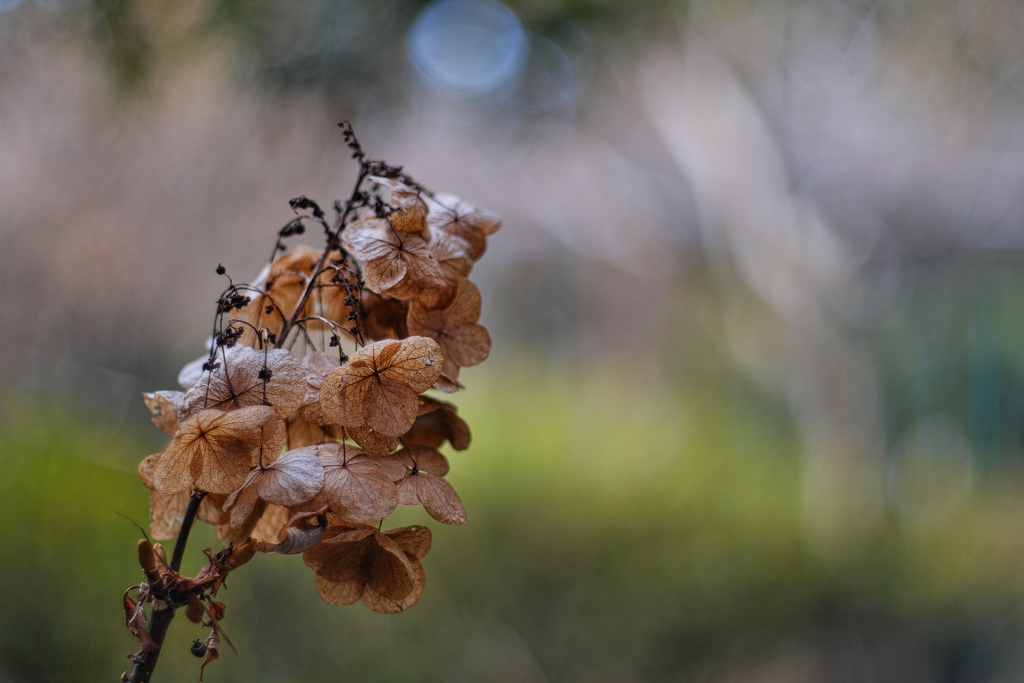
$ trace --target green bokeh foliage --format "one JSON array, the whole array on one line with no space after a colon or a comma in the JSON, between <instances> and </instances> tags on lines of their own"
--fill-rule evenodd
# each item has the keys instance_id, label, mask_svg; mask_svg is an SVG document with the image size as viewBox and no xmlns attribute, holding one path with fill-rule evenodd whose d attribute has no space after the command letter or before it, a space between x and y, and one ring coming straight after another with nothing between
<instances>
[{"instance_id":1,"label":"green bokeh foliage","mask_svg":"<svg viewBox=\"0 0 1024 683\"><path fill-rule=\"evenodd\" d=\"M807 540L801 481L803 469L795 436L785 421L712 387L680 389L632 380L625 365L571 374L524 362L474 373L458 402L475 435L470 451L452 454L451 480L462 495L470 518L464 527L446 528L412 508L402 508L385 527L427 522L434 531L434 547L424 562L429 583L421 602L403 615L379 615L359 605L343 608L325 605L315 594L312 574L297 557L261 556L232 576L220 597L229 607L224 625L241 654L227 652L207 670L207 681L390 681L677 680L709 662L769 656L785 643L813 643L820 634L849 619L896 625L933 642L1016 623L1022 545L1013 528L1022 506L996 486L972 494L931 523L908 524L892 509L848 553L826 554ZM121 429L76 410L7 402L0 423L0 443L7 475L0 481L0 680L116 680L134 643L121 622L120 594L142 577L135 564L136 529L116 511L144 522L148 496L131 469L148 451L152 432ZM199 662L186 650L204 631L180 618L173 624L156 680L196 680ZM195 535L183 569L196 572L203 562L200 550L217 542L205 524ZM619 672L600 680L599 671Z\"/></svg>"}]
</instances>

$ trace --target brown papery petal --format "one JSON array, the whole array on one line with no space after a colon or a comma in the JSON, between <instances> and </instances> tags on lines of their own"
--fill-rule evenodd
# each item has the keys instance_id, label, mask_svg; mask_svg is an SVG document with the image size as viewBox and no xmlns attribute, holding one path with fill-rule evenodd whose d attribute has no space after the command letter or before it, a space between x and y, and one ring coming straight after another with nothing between
<instances>
[{"instance_id":1,"label":"brown papery petal","mask_svg":"<svg viewBox=\"0 0 1024 683\"><path fill-rule=\"evenodd\" d=\"M486 329L476 323L480 316L481 300L479 290L469 280L463 279L459 283L454 299L447 308L434 310L423 308L414 302L410 307L409 318L409 329L411 334L430 337L439 343L446 362L461 367L469 367L480 363L488 356L491 346L491 341Z\"/></svg>"},{"instance_id":2,"label":"brown papery petal","mask_svg":"<svg viewBox=\"0 0 1024 683\"><path fill-rule=\"evenodd\" d=\"M324 419L317 403L304 407L303 410L290 417L287 424L287 448L292 449L315 445L340 438L340 431L328 425L321 426L307 419L307 410L313 410L314 406L317 413L321 415L320 419Z\"/></svg>"},{"instance_id":3,"label":"brown papery petal","mask_svg":"<svg viewBox=\"0 0 1024 683\"><path fill-rule=\"evenodd\" d=\"M258 472L255 484L261 498L269 503L286 507L294 507L312 499L324 487L324 469L319 458L307 449L301 449L286 452L268 466Z\"/></svg>"},{"instance_id":4,"label":"brown papery petal","mask_svg":"<svg viewBox=\"0 0 1024 683\"><path fill-rule=\"evenodd\" d=\"M426 204L421 198L417 190L396 179L373 176L367 178L379 186L388 187L391 191L390 205L395 209L388 215L388 219L397 230L408 233L419 233L425 230L425 220L428 209Z\"/></svg>"},{"instance_id":5,"label":"brown papery petal","mask_svg":"<svg viewBox=\"0 0 1024 683\"><path fill-rule=\"evenodd\" d=\"M218 408L225 410L246 406L269 405L274 407L281 419L285 419L301 405L306 393L305 374L298 360L288 350L276 349L266 352L246 346L238 345L217 353L215 359L220 365L214 370L203 375L202 379L187 393L179 420L184 419L203 409ZM270 377L265 383L261 376L264 370L269 371Z\"/></svg>"},{"instance_id":6,"label":"brown papery petal","mask_svg":"<svg viewBox=\"0 0 1024 683\"><path fill-rule=\"evenodd\" d=\"M257 540L276 544L280 539L281 534L290 521L292 515L289 509L276 505L267 505L258 522L252 532L252 537Z\"/></svg>"},{"instance_id":7,"label":"brown papery petal","mask_svg":"<svg viewBox=\"0 0 1024 683\"><path fill-rule=\"evenodd\" d=\"M450 468L448 460L441 453L430 447L418 446L408 446L394 454L394 457L404 464L407 468L429 473L442 478L448 473Z\"/></svg>"},{"instance_id":8,"label":"brown papery petal","mask_svg":"<svg viewBox=\"0 0 1024 683\"><path fill-rule=\"evenodd\" d=\"M258 500L285 507L294 507L309 501L322 490L324 479L324 471L319 459L311 449L301 449L287 452L265 467L258 467L249 472L241 488L230 495L225 506L231 509L231 525L237 528L250 515Z\"/></svg>"},{"instance_id":9,"label":"brown papery petal","mask_svg":"<svg viewBox=\"0 0 1024 683\"><path fill-rule=\"evenodd\" d=\"M471 442L471 434L467 423L457 415L455 405L421 396L419 413L411 430L402 439L407 446L420 445L435 448L441 445L445 439L449 441L455 450L465 450Z\"/></svg>"},{"instance_id":10,"label":"brown papery petal","mask_svg":"<svg viewBox=\"0 0 1024 683\"><path fill-rule=\"evenodd\" d=\"M333 580L319 574L315 575L315 588L322 599L329 604L337 606L344 606L353 604L361 599L366 587L365 581L349 581Z\"/></svg>"},{"instance_id":11,"label":"brown papery petal","mask_svg":"<svg viewBox=\"0 0 1024 683\"><path fill-rule=\"evenodd\" d=\"M501 227L501 219L494 213L470 204L451 194L439 193L432 198L428 198L429 203L428 224L431 228L435 228L463 237L471 246L471 256L474 261L479 260L486 249L488 235L492 234Z\"/></svg>"},{"instance_id":12,"label":"brown papery petal","mask_svg":"<svg viewBox=\"0 0 1024 683\"><path fill-rule=\"evenodd\" d=\"M368 524L377 522L391 514L398 507L398 488L385 471L369 457L355 449L336 448L332 445L322 447L321 454L325 479L323 489L325 498L332 510L340 514L347 520ZM323 451L328 449L337 453L324 455Z\"/></svg>"},{"instance_id":13,"label":"brown papery petal","mask_svg":"<svg viewBox=\"0 0 1024 683\"><path fill-rule=\"evenodd\" d=\"M396 542L375 529L357 525L362 528L330 527L321 542L303 554L304 562L317 573L317 589L323 599L333 604L350 604L361 597L367 586L371 586L375 592L391 600L401 600L414 590L414 572L411 562Z\"/></svg>"},{"instance_id":14,"label":"brown papery petal","mask_svg":"<svg viewBox=\"0 0 1024 683\"><path fill-rule=\"evenodd\" d=\"M502 224L502 219L495 213L466 202L457 196L449 193L436 193L433 198L429 198L429 208L428 221L433 225L451 232L456 232L466 230L474 230L485 236L489 236L498 230Z\"/></svg>"},{"instance_id":15,"label":"brown papery petal","mask_svg":"<svg viewBox=\"0 0 1024 683\"><path fill-rule=\"evenodd\" d=\"M413 425L418 407L417 394L427 389L438 377L443 360L435 341L422 337L411 337L401 341L389 340L375 343L356 352L347 363L327 375L321 390L321 406L325 417L333 423L348 427L360 427L365 425L382 434L389 436L401 436Z\"/></svg>"},{"instance_id":16,"label":"brown papery petal","mask_svg":"<svg viewBox=\"0 0 1024 683\"><path fill-rule=\"evenodd\" d=\"M250 465L254 467L267 465L277 459L285 448L288 437L287 424L284 420L274 419L261 428L260 443L253 451Z\"/></svg>"},{"instance_id":17,"label":"brown papery petal","mask_svg":"<svg viewBox=\"0 0 1024 683\"><path fill-rule=\"evenodd\" d=\"M428 527L417 525L399 528L388 531L384 534L393 539L406 554L410 558L416 560L422 559L430 550L432 539L432 533Z\"/></svg>"},{"instance_id":18,"label":"brown papery petal","mask_svg":"<svg viewBox=\"0 0 1024 683\"><path fill-rule=\"evenodd\" d=\"M387 597L377 592L373 584L367 586L361 597L362 603L372 610L381 613L395 613L403 611L415 604L422 594L425 587L425 573L419 561L411 561L409 576L412 582L412 589L403 597L398 599Z\"/></svg>"},{"instance_id":19,"label":"brown papery petal","mask_svg":"<svg viewBox=\"0 0 1024 683\"><path fill-rule=\"evenodd\" d=\"M366 426L359 427L345 428L346 435L354 441L364 450L371 455L382 456L389 454L399 446L401 439L397 436L390 436L378 433Z\"/></svg>"},{"instance_id":20,"label":"brown papery petal","mask_svg":"<svg viewBox=\"0 0 1024 683\"><path fill-rule=\"evenodd\" d=\"M185 394L177 391L158 391L143 394L144 401L151 414L151 421L164 432L173 435L178 429L179 425L178 416Z\"/></svg>"},{"instance_id":21,"label":"brown papery petal","mask_svg":"<svg viewBox=\"0 0 1024 683\"><path fill-rule=\"evenodd\" d=\"M394 339L401 339L408 336L407 323L408 303L380 295L364 289L360 298L360 306L361 310L360 325L365 336L375 340Z\"/></svg>"},{"instance_id":22,"label":"brown papery petal","mask_svg":"<svg viewBox=\"0 0 1024 683\"><path fill-rule=\"evenodd\" d=\"M252 406L227 413L219 410L203 410L185 421L161 457L154 476L154 486L167 494L188 490L195 486L212 493L229 493L242 485L249 470L251 454L261 441L261 428L275 418L274 410L266 406Z\"/></svg>"},{"instance_id":23,"label":"brown papery petal","mask_svg":"<svg viewBox=\"0 0 1024 683\"><path fill-rule=\"evenodd\" d=\"M207 354L188 363L180 369L177 379L178 383L185 391L189 390L199 382L205 372L204 366L210 358Z\"/></svg>"},{"instance_id":24,"label":"brown papery petal","mask_svg":"<svg viewBox=\"0 0 1024 683\"><path fill-rule=\"evenodd\" d=\"M315 527L307 529L288 527L282 530L284 538L279 544L264 545L261 551L265 553L292 554L298 554L303 553L317 544L324 535L327 527Z\"/></svg>"},{"instance_id":25,"label":"brown papery petal","mask_svg":"<svg viewBox=\"0 0 1024 683\"><path fill-rule=\"evenodd\" d=\"M458 525L466 523L466 515L465 510L456 492L447 481L442 478L426 472L420 472L409 477L401 484L400 495L401 504L413 504L420 503L431 517L440 522L451 525Z\"/></svg>"}]
</instances>

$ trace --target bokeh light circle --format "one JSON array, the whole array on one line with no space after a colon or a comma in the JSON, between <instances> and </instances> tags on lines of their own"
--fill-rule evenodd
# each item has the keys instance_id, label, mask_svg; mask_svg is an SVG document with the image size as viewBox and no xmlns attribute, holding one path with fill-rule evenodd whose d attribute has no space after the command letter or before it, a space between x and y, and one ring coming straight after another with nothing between
<instances>
[{"instance_id":1,"label":"bokeh light circle","mask_svg":"<svg viewBox=\"0 0 1024 683\"><path fill-rule=\"evenodd\" d=\"M527 36L514 12L501 3L481 0L440 0L427 6L417 18L410 34L408 45L409 58L423 80L434 89L448 96L470 98L488 94L515 78L524 60L528 43Z\"/></svg>"}]
</instances>

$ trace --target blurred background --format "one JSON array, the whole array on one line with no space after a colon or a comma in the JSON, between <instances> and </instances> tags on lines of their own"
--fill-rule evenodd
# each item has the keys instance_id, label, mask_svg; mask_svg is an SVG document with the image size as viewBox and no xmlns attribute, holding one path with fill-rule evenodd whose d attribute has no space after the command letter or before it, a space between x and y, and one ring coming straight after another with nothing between
<instances>
[{"instance_id":1,"label":"blurred background","mask_svg":"<svg viewBox=\"0 0 1024 683\"><path fill-rule=\"evenodd\" d=\"M221 262L237 281L256 277L300 193L326 204L347 195L357 173L335 124L349 118L369 155L400 165L428 187L457 194L501 214L506 222L475 271L495 349L487 363L462 373L467 389L453 398L475 433L471 450L452 455L452 475L471 520L462 528L440 528L419 511L403 510L387 526L429 522L435 533L423 599L401 616L326 606L299 557L260 557L229 580L225 629L239 648L208 667L206 681L378 681L630 683L1024 682L1024 225L1024 5L1015 0L671 0L627 4L605 0L295 0L0 0L0 464L0 681L116 680L135 648L122 623L120 594L141 578L134 559L138 530L114 512L145 522L149 500L134 467L167 440L148 420L140 392L174 388L178 367L200 354L223 281L213 270ZM180 619L173 624L156 680L193 680L200 664L186 650L204 632ZM196 572L214 538L207 527L194 537L184 570Z\"/></svg>"}]
</instances>

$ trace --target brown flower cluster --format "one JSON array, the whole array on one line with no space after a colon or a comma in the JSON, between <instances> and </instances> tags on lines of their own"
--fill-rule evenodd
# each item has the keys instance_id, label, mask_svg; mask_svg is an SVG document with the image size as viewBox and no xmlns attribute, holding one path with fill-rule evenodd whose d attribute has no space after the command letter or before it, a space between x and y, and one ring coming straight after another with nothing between
<instances>
[{"instance_id":1,"label":"brown flower cluster","mask_svg":"<svg viewBox=\"0 0 1024 683\"><path fill-rule=\"evenodd\" d=\"M291 200L298 216L281 230L272 260L251 284L230 283L220 297L208 353L181 369L181 391L159 391L144 395L155 425L172 436L165 450L143 459L138 472L151 493L150 535L157 540L179 538L191 514L211 524L226 543L266 553L300 554L315 574L315 587L326 602L342 605L359 601L379 612L398 612L414 604L425 587L421 559L431 547L430 529L422 526L378 530L399 505L421 505L432 518L444 524L464 524L467 516L457 493L445 478L450 465L438 448L467 449L470 429L452 404L424 394L430 389L456 392L461 368L482 363L492 346L487 331L479 324L481 293L467 278L501 219L450 195L432 194L395 167L365 159L354 140L348 140L363 168L350 200L336 203L333 221L309 198ZM285 244L311 224L323 228L324 248ZM172 572L176 586L194 586Z\"/></svg>"}]
</instances>

